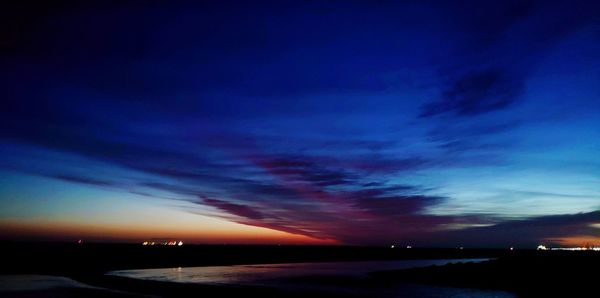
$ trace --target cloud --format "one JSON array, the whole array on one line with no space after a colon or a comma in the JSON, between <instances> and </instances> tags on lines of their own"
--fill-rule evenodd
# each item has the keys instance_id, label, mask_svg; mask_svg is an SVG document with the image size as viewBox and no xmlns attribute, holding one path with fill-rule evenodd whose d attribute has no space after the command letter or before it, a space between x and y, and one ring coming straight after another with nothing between
<instances>
[{"instance_id":1,"label":"cloud","mask_svg":"<svg viewBox=\"0 0 600 298\"><path fill-rule=\"evenodd\" d=\"M351 174L339 169L337 170L329 169L323 166L319 166L317 163L306 157L274 156L260 156L253 159L263 168L271 173L284 178L289 181L304 183L308 183L322 187L351 184L355 177ZM324 164L327 161L320 161Z\"/></svg>"},{"instance_id":2,"label":"cloud","mask_svg":"<svg viewBox=\"0 0 600 298\"><path fill-rule=\"evenodd\" d=\"M356 207L360 209L365 210L372 214L376 214L380 216L388 216L392 218L409 214L410 215L422 212L427 207L440 203L444 199L440 197L433 197L421 195L416 196L392 196L378 197L376 196L364 197L356 199Z\"/></svg>"},{"instance_id":3,"label":"cloud","mask_svg":"<svg viewBox=\"0 0 600 298\"><path fill-rule=\"evenodd\" d=\"M457 19L457 26L465 41L455 55L447 58L452 63L440 66L440 97L422 104L419 117L424 118L446 115L452 118L468 118L513 108L521 100L530 75L547 54L561 41L593 23L597 16L597 4L587 1L576 1L570 4L558 1L511 1L484 5L474 4L473 8L480 12L475 15L466 15Z\"/></svg>"},{"instance_id":4,"label":"cloud","mask_svg":"<svg viewBox=\"0 0 600 298\"><path fill-rule=\"evenodd\" d=\"M461 230L439 233L439 237L444 237L445 243L461 243L466 246L480 246L499 247L509 245L515 245L533 248L538 244L553 239L572 236L598 236L598 232L593 230L590 224L597 223L600 219L600 210L586 213L541 216L517 220L510 220L489 226L469 228Z\"/></svg>"},{"instance_id":5,"label":"cloud","mask_svg":"<svg viewBox=\"0 0 600 298\"><path fill-rule=\"evenodd\" d=\"M113 187L118 186L118 184L114 182L110 181L97 179L84 176L80 176L65 174L57 174L55 175L49 175L49 177L69 182L76 183L85 184L95 186L104 186L109 187L107 186Z\"/></svg>"},{"instance_id":6,"label":"cloud","mask_svg":"<svg viewBox=\"0 0 600 298\"><path fill-rule=\"evenodd\" d=\"M420 117L430 117L445 113L453 113L459 116L471 116L506 109L518 99L522 92L523 88L523 83L504 70L494 69L485 69L485 70L469 73L458 78L443 92L441 100L424 105L421 112Z\"/></svg>"},{"instance_id":7,"label":"cloud","mask_svg":"<svg viewBox=\"0 0 600 298\"><path fill-rule=\"evenodd\" d=\"M427 208L443 202L445 198L423 194L424 190L410 185L396 185L385 183L361 182L365 178L358 174L345 182L343 188L327 189L322 181L330 181L329 174L338 178L341 174L328 167L328 162L321 162L318 167L307 156L303 159L280 156L262 156L250 159L260 168L264 169L270 176L270 180L278 183L277 194L285 190L285 195L279 199L258 200L250 198L265 197L258 184L250 184L241 187L246 191L242 201L248 203L253 201L257 202L256 207L242 206L235 200L204 200L204 202L236 217L235 221L244 224L275 229L322 239L334 239L343 243L364 244L377 244L386 243L393 239L435 229L442 225L455 220L451 217L426 215ZM329 173L323 180L321 172ZM385 171L383 177L389 174Z\"/></svg>"},{"instance_id":8,"label":"cloud","mask_svg":"<svg viewBox=\"0 0 600 298\"><path fill-rule=\"evenodd\" d=\"M202 203L209 205L218 209L237 216L253 220L260 220L264 217L262 213L250 207L244 205L236 204L220 200L207 198L202 198Z\"/></svg>"}]
</instances>

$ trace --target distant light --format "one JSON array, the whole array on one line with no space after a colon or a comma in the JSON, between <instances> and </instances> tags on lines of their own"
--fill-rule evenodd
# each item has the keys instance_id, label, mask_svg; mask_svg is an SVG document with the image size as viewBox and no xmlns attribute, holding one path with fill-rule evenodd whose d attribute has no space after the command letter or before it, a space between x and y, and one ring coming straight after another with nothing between
<instances>
[{"instance_id":1,"label":"distant light","mask_svg":"<svg viewBox=\"0 0 600 298\"><path fill-rule=\"evenodd\" d=\"M154 245L161 246L181 246L183 245L183 241L171 240L169 241L160 242L150 241L146 241L142 242L142 245L147 246L145 245L154 246Z\"/></svg>"},{"instance_id":2,"label":"distant light","mask_svg":"<svg viewBox=\"0 0 600 298\"><path fill-rule=\"evenodd\" d=\"M395 245L391 245L392 250L394 247L395 249Z\"/></svg>"},{"instance_id":3,"label":"distant light","mask_svg":"<svg viewBox=\"0 0 600 298\"><path fill-rule=\"evenodd\" d=\"M409 245L405 247L408 249L411 249L413 247Z\"/></svg>"},{"instance_id":4,"label":"distant light","mask_svg":"<svg viewBox=\"0 0 600 298\"><path fill-rule=\"evenodd\" d=\"M458 248L461 250L463 250L465 248L461 246L461 247Z\"/></svg>"},{"instance_id":5,"label":"distant light","mask_svg":"<svg viewBox=\"0 0 600 298\"><path fill-rule=\"evenodd\" d=\"M79 244L83 244L83 240L81 239L80 239L76 242Z\"/></svg>"},{"instance_id":6,"label":"distant light","mask_svg":"<svg viewBox=\"0 0 600 298\"><path fill-rule=\"evenodd\" d=\"M514 247L512 247L508 248L512 251L514 250Z\"/></svg>"},{"instance_id":7,"label":"distant light","mask_svg":"<svg viewBox=\"0 0 600 298\"><path fill-rule=\"evenodd\" d=\"M596 251L600 251L600 247L596 247L562 247L552 248L548 248L546 249L557 251L589 251L587 250Z\"/></svg>"},{"instance_id":8,"label":"distant light","mask_svg":"<svg viewBox=\"0 0 600 298\"><path fill-rule=\"evenodd\" d=\"M540 244L539 246L538 244L537 250L548 250L548 248L544 245Z\"/></svg>"}]
</instances>

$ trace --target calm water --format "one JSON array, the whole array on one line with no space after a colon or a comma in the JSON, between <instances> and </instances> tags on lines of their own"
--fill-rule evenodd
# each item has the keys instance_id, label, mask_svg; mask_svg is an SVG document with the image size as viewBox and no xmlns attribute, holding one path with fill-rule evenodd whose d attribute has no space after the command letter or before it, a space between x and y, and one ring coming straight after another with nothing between
<instances>
[{"instance_id":1,"label":"calm water","mask_svg":"<svg viewBox=\"0 0 600 298\"><path fill-rule=\"evenodd\" d=\"M442 265L453 262L480 262L488 259L445 259L441 260L415 260L381 261L340 262L318 263L296 263L245 265L193 267L129 270L114 271L107 274L139 279L174 282L228 285L256 285L303 289L324 292L346 293L359 296L416 297L515 297L511 293L499 291L488 291L469 289L461 289L414 285L399 283L394 285L374 286L369 283L369 272L435 265Z\"/></svg>"}]
</instances>

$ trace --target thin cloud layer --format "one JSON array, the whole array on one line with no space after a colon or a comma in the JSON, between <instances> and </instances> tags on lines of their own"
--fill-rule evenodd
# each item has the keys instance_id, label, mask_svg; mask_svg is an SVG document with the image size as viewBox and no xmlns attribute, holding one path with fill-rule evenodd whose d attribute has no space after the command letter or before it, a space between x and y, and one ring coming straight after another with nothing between
<instances>
[{"instance_id":1,"label":"thin cloud layer","mask_svg":"<svg viewBox=\"0 0 600 298\"><path fill-rule=\"evenodd\" d=\"M494 69L487 69L482 71L467 74L459 78L447 89L443 91L443 97L440 101L427 104L424 106L420 117L428 117L450 112L460 116L469 116L501 110L506 108L516 101L521 94L523 89L522 82L514 82L512 76L500 70Z\"/></svg>"}]
</instances>

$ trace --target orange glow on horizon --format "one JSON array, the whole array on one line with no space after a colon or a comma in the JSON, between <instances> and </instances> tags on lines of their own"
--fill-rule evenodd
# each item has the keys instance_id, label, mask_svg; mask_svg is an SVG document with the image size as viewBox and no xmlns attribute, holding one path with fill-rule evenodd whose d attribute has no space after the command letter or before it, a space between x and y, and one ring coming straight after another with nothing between
<instances>
[{"instance_id":1,"label":"orange glow on horizon","mask_svg":"<svg viewBox=\"0 0 600 298\"><path fill-rule=\"evenodd\" d=\"M594 237L596 236L572 236L568 237L556 238L546 239L550 242L553 242L565 247L584 247L588 245L592 246L596 246L600 245L600 236Z\"/></svg>"},{"instance_id":2,"label":"orange glow on horizon","mask_svg":"<svg viewBox=\"0 0 600 298\"><path fill-rule=\"evenodd\" d=\"M0 235L10 238L31 240L72 241L83 239L87 242L91 241L100 242L139 242L155 238L171 238L181 240L185 243L194 244L298 244L330 245L339 244L334 239L319 239L258 227L240 225L238 229L233 229L227 232L195 229L174 229L167 227L155 227L131 226L125 227L114 225L59 222L37 222L33 223L12 221L0 221Z\"/></svg>"}]
</instances>

